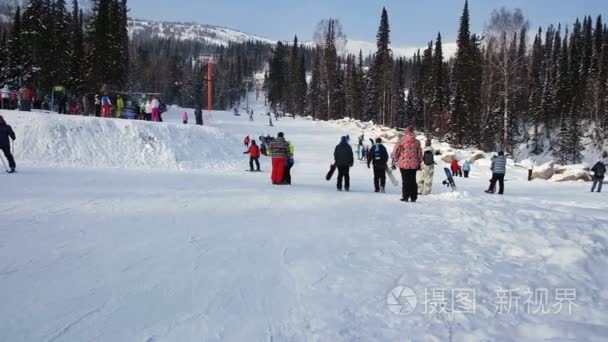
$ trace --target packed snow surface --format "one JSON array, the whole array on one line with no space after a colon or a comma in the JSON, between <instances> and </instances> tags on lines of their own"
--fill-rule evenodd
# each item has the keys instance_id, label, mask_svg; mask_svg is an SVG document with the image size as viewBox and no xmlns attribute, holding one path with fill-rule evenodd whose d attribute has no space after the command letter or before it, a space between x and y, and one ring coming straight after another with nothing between
<instances>
[{"instance_id":1,"label":"packed snow surface","mask_svg":"<svg viewBox=\"0 0 608 342\"><path fill-rule=\"evenodd\" d=\"M178 124L182 111L172 110L161 124L89 118L20 113L4 115L17 131L16 153L19 173L0 177L0 341L541 341L605 341L608 337L608 205L605 194L589 193L589 183L526 182L526 169L509 165L505 196L484 194L489 178L487 163L475 163L470 179L455 178L460 191L454 193L440 184L444 177L442 161L435 169L433 194L414 204L399 202L399 188L389 185L387 194L372 193L372 173L363 162L354 163L350 193L336 192L334 181L323 180L339 137L349 133L355 145L360 129L302 119L283 118L268 128L268 117L256 113L253 124L246 116L236 117L227 112L214 112L205 120L211 127L203 128ZM262 157L263 173L246 173L248 158L242 153L238 169L229 167L236 153L244 152L243 136L273 135L282 130L296 147L292 186L270 186L269 159ZM449 314L438 304L446 300L448 308L463 309L459 289L474 290L474 312ZM214 167L180 168L184 159ZM414 307L413 312L395 310L407 302ZM142 136L155 137L153 149ZM399 285L411 288L415 295L400 290ZM506 308L504 290L510 291ZM542 295L530 298L528 290Z\"/></svg>"},{"instance_id":2,"label":"packed snow surface","mask_svg":"<svg viewBox=\"0 0 608 342\"><path fill-rule=\"evenodd\" d=\"M123 120L109 120L102 118L58 115L43 113L19 113L8 111L0 111L7 121L10 122L19 138L16 145L16 154L21 161L42 165L81 167L165 169L182 169L223 168L235 165L241 157L236 138L217 128L209 127L190 127L182 125L166 125L150 122Z\"/></svg>"}]
</instances>

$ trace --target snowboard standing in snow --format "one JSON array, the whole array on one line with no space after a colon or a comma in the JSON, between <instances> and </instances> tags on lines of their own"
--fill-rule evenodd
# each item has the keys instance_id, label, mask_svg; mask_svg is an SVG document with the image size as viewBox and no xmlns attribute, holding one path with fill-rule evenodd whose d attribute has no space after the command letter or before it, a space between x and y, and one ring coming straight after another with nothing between
<instances>
[{"instance_id":1,"label":"snowboard standing in snow","mask_svg":"<svg viewBox=\"0 0 608 342\"><path fill-rule=\"evenodd\" d=\"M392 172L392 168L387 166L385 169L386 171L386 173L389 179L394 186L398 186L399 184L398 180L396 178Z\"/></svg>"},{"instance_id":2,"label":"snowboard standing in snow","mask_svg":"<svg viewBox=\"0 0 608 342\"><path fill-rule=\"evenodd\" d=\"M447 177L447 178L443 183L443 184L449 186L454 192L456 189L456 185L453 178L451 170L448 168L444 168L445 173Z\"/></svg>"}]
</instances>

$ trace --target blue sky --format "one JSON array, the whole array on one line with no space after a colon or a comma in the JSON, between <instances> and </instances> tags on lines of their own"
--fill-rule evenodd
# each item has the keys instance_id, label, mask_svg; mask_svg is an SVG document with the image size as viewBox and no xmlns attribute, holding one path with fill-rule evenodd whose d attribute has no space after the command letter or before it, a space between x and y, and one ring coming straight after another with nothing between
<instances>
[{"instance_id":1,"label":"blue sky","mask_svg":"<svg viewBox=\"0 0 608 342\"><path fill-rule=\"evenodd\" d=\"M374 41L382 7L386 6L389 16L392 43L399 46L422 46L436 36L437 31L441 31L446 41L454 41L464 0L397 0L387 1L365 0L301 0L297 1L281 0L217 0L213 1L201 0L129 0L130 14L134 18L173 21L184 21L225 26L276 40L291 40L295 34L305 40L311 39L316 24L320 19L334 17L342 22L345 32L350 39ZM608 0L471 0L472 30L480 33L492 10L504 6L508 8L521 8L533 27L544 26L559 22L571 24L576 17L601 14L608 20Z\"/></svg>"}]
</instances>

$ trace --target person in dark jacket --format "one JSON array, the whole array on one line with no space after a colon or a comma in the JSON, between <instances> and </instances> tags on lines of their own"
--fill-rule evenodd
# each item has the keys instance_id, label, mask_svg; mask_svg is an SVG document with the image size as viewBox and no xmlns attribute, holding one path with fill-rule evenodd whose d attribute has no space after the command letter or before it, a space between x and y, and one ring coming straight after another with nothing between
<instances>
[{"instance_id":1,"label":"person in dark jacket","mask_svg":"<svg viewBox=\"0 0 608 342\"><path fill-rule=\"evenodd\" d=\"M597 192L599 193L601 192L605 174L606 170L606 166L602 161L598 161L593 167L591 170L594 174L592 180L593 180L593 184L590 192L594 192L597 185Z\"/></svg>"},{"instance_id":2,"label":"person in dark jacket","mask_svg":"<svg viewBox=\"0 0 608 342\"><path fill-rule=\"evenodd\" d=\"M490 186L486 193L493 193L495 188L496 182L498 182L499 186L499 190L498 194L503 196L504 190L504 178L506 171L506 159L502 151L498 153L498 156L492 159L491 168L493 174L492 178L490 182Z\"/></svg>"},{"instance_id":3,"label":"person in dark jacket","mask_svg":"<svg viewBox=\"0 0 608 342\"><path fill-rule=\"evenodd\" d=\"M2 116L0 116L0 148L8 161L10 170L9 169L9 173L14 173L16 166L14 158L11 152L9 137L13 142L16 138L15 134L11 126L7 124Z\"/></svg>"},{"instance_id":4,"label":"person in dark jacket","mask_svg":"<svg viewBox=\"0 0 608 342\"><path fill-rule=\"evenodd\" d=\"M244 154L248 154L250 155L250 159L249 163L250 167L250 171L254 171L260 171L260 165L259 161L260 153L260 149L257 144L255 140L252 140L250 145L248 149ZM254 162L256 166L256 169L254 170Z\"/></svg>"},{"instance_id":5,"label":"person in dark jacket","mask_svg":"<svg viewBox=\"0 0 608 342\"><path fill-rule=\"evenodd\" d=\"M337 187L338 191L342 191L343 180L344 182L344 189L349 192L350 186L350 180L349 169L354 165L354 159L352 147L348 143L348 139L346 136L342 136L340 144L335 147L334 155L335 165L338 171L337 183Z\"/></svg>"},{"instance_id":6,"label":"person in dark jacket","mask_svg":"<svg viewBox=\"0 0 608 342\"><path fill-rule=\"evenodd\" d=\"M367 157L367 165L369 169L371 164L373 164L374 180L374 187L376 193L380 192L385 193L386 177L386 170L389 157L386 148L382 144L382 139L377 137L375 145L371 148L370 152Z\"/></svg>"}]
</instances>

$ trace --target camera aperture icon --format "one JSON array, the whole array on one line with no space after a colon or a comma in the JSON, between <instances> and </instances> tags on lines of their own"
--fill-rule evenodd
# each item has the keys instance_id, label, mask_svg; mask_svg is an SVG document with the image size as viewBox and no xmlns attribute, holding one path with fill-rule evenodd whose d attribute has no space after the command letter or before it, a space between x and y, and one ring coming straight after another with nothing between
<instances>
[{"instance_id":1,"label":"camera aperture icon","mask_svg":"<svg viewBox=\"0 0 608 342\"><path fill-rule=\"evenodd\" d=\"M387 305L390 311L396 315L403 316L407 315L413 312L416 307L417 303L417 297L415 292L412 288L404 286L398 286L389 291L387 298Z\"/></svg>"}]
</instances>

